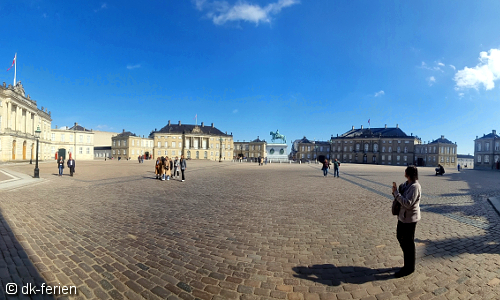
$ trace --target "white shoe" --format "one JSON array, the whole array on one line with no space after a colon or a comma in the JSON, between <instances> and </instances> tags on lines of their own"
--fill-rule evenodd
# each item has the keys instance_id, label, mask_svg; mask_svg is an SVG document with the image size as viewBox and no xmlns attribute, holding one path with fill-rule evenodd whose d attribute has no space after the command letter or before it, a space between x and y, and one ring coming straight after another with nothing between
<instances>
[{"instance_id":1,"label":"white shoe","mask_svg":"<svg viewBox=\"0 0 500 300\"><path fill-rule=\"evenodd\" d=\"M185 180L182 180L183 183Z\"/></svg>"}]
</instances>

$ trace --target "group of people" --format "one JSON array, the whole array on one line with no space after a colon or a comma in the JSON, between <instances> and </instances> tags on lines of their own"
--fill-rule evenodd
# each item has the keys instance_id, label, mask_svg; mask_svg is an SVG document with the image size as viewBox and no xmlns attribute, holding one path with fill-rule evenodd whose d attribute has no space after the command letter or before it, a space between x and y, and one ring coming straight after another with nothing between
<instances>
[{"instance_id":1,"label":"group of people","mask_svg":"<svg viewBox=\"0 0 500 300\"><path fill-rule=\"evenodd\" d=\"M138 156L138 162L140 163L144 163L144 157L142 156Z\"/></svg>"},{"instance_id":2,"label":"group of people","mask_svg":"<svg viewBox=\"0 0 500 300\"><path fill-rule=\"evenodd\" d=\"M174 160L170 159L168 156L164 157L158 157L156 161L155 167L155 171L156 179L165 180L169 180L172 178L179 177L179 170L182 175L181 180L183 182L185 181L185 177L184 173L186 169L186 161L183 154L180 159L176 156Z\"/></svg>"},{"instance_id":3,"label":"group of people","mask_svg":"<svg viewBox=\"0 0 500 300\"><path fill-rule=\"evenodd\" d=\"M323 171L323 175L326 177L328 173L328 169L330 169L331 164L329 160L328 159L324 159L322 169ZM337 161L339 160L335 158L333 162L334 168L334 177L339 177L339 171L340 161Z\"/></svg>"},{"instance_id":4,"label":"group of people","mask_svg":"<svg viewBox=\"0 0 500 300\"><path fill-rule=\"evenodd\" d=\"M59 174L57 175L62 176L63 174L63 170L65 166L64 159L63 155L62 157L61 155L57 161L57 162ZM74 176L73 175L75 172L75 161L74 159L70 157L67 162L67 165L70 171L70 176Z\"/></svg>"}]
</instances>

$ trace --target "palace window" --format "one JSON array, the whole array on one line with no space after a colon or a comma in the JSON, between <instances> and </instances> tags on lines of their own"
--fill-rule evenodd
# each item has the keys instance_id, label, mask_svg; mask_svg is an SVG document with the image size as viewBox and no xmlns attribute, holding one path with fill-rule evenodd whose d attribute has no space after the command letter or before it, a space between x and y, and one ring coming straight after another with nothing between
<instances>
[{"instance_id":1,"label":"palace window","mask_svg":"<svg viewBox=\"0 0 500 300\"><path fill-rule=\"evenodd\" d=\"M386 149L384 145L382 148L382 152L385 152Z\"/></svg>"},{"instance_id":2,"label":"palace window","mask_svg":"<svg viewBox=\"0 0 500 300\"><path fill-rule=\"evenodd\" d=\"M499 151L500 150L500 146L499 142L495 142L495 151Z\"/></svg>"},{"instance_id":3,"label":"palace window","mask_svg":"<svg viewBox=\"0 0 500 300\"><path fill-rule=\"evenodd\" d=\"M83 135L80 135L80 139L79 137L81 143L83 143Z\"/></svg>"},{"instance_id":4,"label":"palace window","mask_svg":"<svg viewBox=\"0 0 500 300\"><path fill-rule=\"evenodd\" d=\"M87 136L87 143L90 143L90 136ZM125 147L126 145L126 140L124 143Z\"/></svg>"},{"instance_id":5,"label":"palace window","mask_svg":"<svg viewBox=\"0 0 500 300\"><path fill-rule=\"evenodd\" d=\"M390 155L388 155L387 158L387 160L391 161L392 160L392 156Z\"/></svg>"},{"instance_id":6,"label":"palace window","mask_svg":"<svg viewBox=\"0 0 500 300\"><path fill-rule=\"evenodd\" d=\"M118 141L118 147L122 146L121 145L121 141L119 139Z\"/></svg>"},{"instance_id":7,"label":"palace window","mask_svg":"<svg viewBox=\"0 0 500 300\"><path fill-rule=\"evenodd\" d=\"M61 142L64 142L65 140L65 135L63 134L61 134Z\"/></svg>"},{"instance_id":8,"label":"palace window","mask_svg":"<svg viewBox=\"0 0 500 300\"><path fill-rule=\"evenodd\" d=\"M70 142L73 142L73 135L71 134L69 136L70 138Z\"/></svg>"},{"instance_id":9,"label":"palace window","mask_svg":"<svg viewBox=\"0 0 500 300\"><path fill-rule=\"evenodd\" d=\"M485 155L484 157L484 161L485 163L489 163L489 155Z\"/></svg>"},{"instance_id":10,"label":"palace window","mask_svg":"<svg viewBox=\"0 0 500 300\"><path fill-rule=\"evenodd\" d=\"M365 144L364 147L365 152L368 152L369 148L369 144Z\"/></svg>"},{"instance_id":11,"label":"palace window","mask_svg":"<svg viewBox=\"0 0 500 300\"><path fill-rule=\"evenodd\" d=\"M90 154L90 149L88 146L86 149L86 154ZM126 154L126 150L124 150L124 154Z\"/></svg>"},{"instance_id":12,"label":"palace window","mask_svg":"<svg viewBox=\"0 0 500 300\"><path fill-rule=\"evenodd\" d=\"M373 149L374 147L374 152L377 152L378 150L378 144L374 144Z\"/></svg>"},{"instance_id":13,"label":"palace window","mask_svg":"<svg viewBox=\"0 0 500 300\"><path fill-rule=\"evenodd\" d=\"M401 151L401 149L398 145L397 149L397 153L400 153Z\"/></svg>"},{"instance_id":14,"label":"palace window","mask_svg":"<svg viewBox=\"0 0 500 300\"><path fill-rule=\"evenodd\" d=\"M347 152L347 148L348 147L344 146L344 152Z\"/></svg>"},{"instance_id":15,"label":"palace window","mask_svg":"<svg viewBox=\"0 0 500 300\"><path fill-rule=\"evenodd\" d=\"M406 163L407 160L407 156L404 156L403 158Z\"/></svg>"},{"instance_id":16,"label":"palace window","mask_svg":"<svg viewBox=\"0 0 500 300\"><path fill-rule=\"evenodd\" d=\"M490 146L489 142L486 142L485 145L485 151L489 151L489 146ZM486 158L485 161L486 163Z\"/></svg>"},{"instance_id":17,"label":"palace window","mask_svg":"<svg viewBox=\"0 0 500 300\"><path fill-rule=\"evenodd\" d=\"M157 145L158 148L161 148L161 142L158 142Z\"/></svg>"},{"instance_id":18,"label":"palace window","mask_svg":"<svg viewBox=\"0 0 500 300\"><path fill-rule=\"evenodd\" d=\"M52 133L51 136L51 140L54 141L55 141L55 133Z\"/></svg>"},{"instance_id":19,"label":"palace window","mask_svg":"<svg viewBox=\"0 0 500 300\"><path fill-rule=\"evenodd\" d=\"M385 155L382 155L382 160L385 160Z\"/></svg>"},{"instance_id":20,"label":"palace window","mask_svg":"<svg viewBox=\"0 0 500 300\"><path fill-rule=\"evenodd\" d=\"M132 140L132 146L135 146L135 140ZM132 154L134 154L133 152Z\"/></svg>"},{"instance_id":21,"label":"palace window","mask_svg":"<svg viewBox=\"0 0 500 300\"><path fill-rule=\"evenodd\" d=\"M172 148L175 148L176 146L176 142L172 142Z\"/></svg>"},{"instance_id":22,"label":"palace window","mask_svg":"<svg viewBox=\"0 0 500 300\"><path fill-rule=\"evenodd\" d=\"M390 145L388 148L388 152L391 153L392 152L392 148Z\"/></svg>"},{"instance_id":23,"label":"palace window","mask_svg":"<svg viewBox=\"0 0 500 300\"><path fill-rule=\"evenodd\" d=\"M136 154L135 153L134 149L132 149L131 152L132 155Z\"/></svg>"},{"instance_id":24,"label":"palace window","mask_svg":"<svg viewBox=\"0 0 500 300\"><path fill-rule=\"evenodd\" d=\"M398 163L400 160L400 156L398 154L397 159Z\"/></svg>"},{"instance_id":25,"label":"palace window","mask_svg":"<svg viewBox=\"0 0 500 300\"><path fill-rule=\"evenodd\" d=\"M81 147L79 147L79 154L83 154L83 148ZM117 151L119 152L119 150ZM119 154L120 153L118 153L118 154Z\"/></svg>"},{"instance_id":26,"label":"palace window","mask_svg":"<svg viewBox=\"0 0 500 300\"><path fill-rule=\"evenodd\" d=\"M356 144L356 151L359 151L360 149L360 144Z\"/></svg>"},{"instance_id":27,"label":"palace window","mask_svg":"<svg viewBox=\"0 0 500 300\"><path fill-rule=\"evenodd\" d=\"M405 146L404 149L404 153L408 153L408 147Z\"/></svg>"},{"instance_id":28,"label":"palace window","mask_svg":"<svg viewBox=\"0 0 500 300\"><path fill-rule=\"evenodd\" d=\"M479 143L478 142L476 148L479 153L481 150L481 144Z\"/></svg>"}]
</instances>

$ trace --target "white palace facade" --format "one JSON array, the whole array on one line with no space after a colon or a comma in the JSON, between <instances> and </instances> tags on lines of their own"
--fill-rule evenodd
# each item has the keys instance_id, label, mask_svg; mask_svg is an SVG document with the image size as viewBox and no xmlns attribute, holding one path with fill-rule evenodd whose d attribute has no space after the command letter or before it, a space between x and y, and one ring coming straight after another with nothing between
<instances>
[{"instance_id":1,"label":"white palace facade","mask_svg":"<svg viewBox=\"0 0 500 300\"><path fill-rule=\"evenodd\" d=\"M25 91L20 81L15 86L3 84L0 88L0 161L28 161L31 159L35 160L36 150L36 141L35 132L39 126L41 132L39 142L39 160L50 159L51 135L51 113L42 107L38 109L36 101L32 100L29 95L25 95Z\"/></svg>"}]
</instances>

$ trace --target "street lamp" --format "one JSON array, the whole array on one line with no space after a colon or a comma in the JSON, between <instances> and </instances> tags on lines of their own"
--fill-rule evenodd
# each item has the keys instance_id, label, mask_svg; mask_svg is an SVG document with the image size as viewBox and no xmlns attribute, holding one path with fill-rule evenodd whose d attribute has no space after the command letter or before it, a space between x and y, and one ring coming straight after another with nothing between
<instances>
[{"instance_id":1,"label":"street lamp","mask_svg":"<svg viewBox=\"0 0 500 300\"><path fill-rule=\"evenodd\" d=\"M39 178L38 158L39 140L41 132L40 127L38 126L35 132L36 142L36 165L34 171L34 178Z\"/></svg>"},{"instance_id":2,"label":"street lamp","mask_svg":"<svg viewBox=\"0 0 500 300\"><path fill-rule=\"evenodd\" d=\"M222 160L222 143L223 139L224 138L220 137L220 143L219 154L220 152L219 158L219 162L223 161Z\"/></svg>"},{"instance_id":3,"label":"street lamp","mask_svg":"<svg viewBox=\"0 0 500 300\"><path fill-rule=\"evenodd\" d=\"M333 136L332 134L330 141L329 140L330 145L329 160L332 161L332 149L334 141L333 140Z\"/></svg>"},{"instance_id":4,"label":"street lamp","mask_svg":"<svg viewBox=\"0 0 500 300\"><path fill-rule=\"evenodd\" d=\"M314 142L315 154L315 162L318 163L317 151L318 147L316 143L316 139Z\"/></svg>"}]
</instances>

